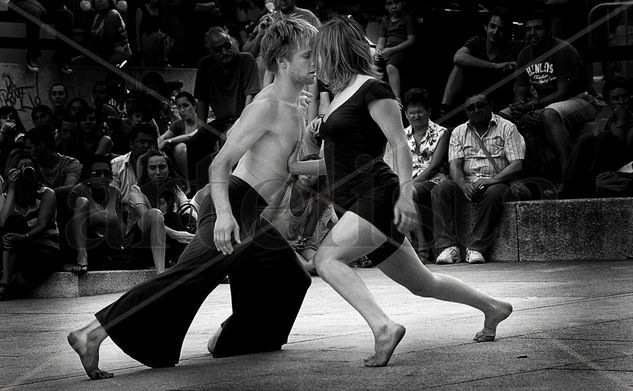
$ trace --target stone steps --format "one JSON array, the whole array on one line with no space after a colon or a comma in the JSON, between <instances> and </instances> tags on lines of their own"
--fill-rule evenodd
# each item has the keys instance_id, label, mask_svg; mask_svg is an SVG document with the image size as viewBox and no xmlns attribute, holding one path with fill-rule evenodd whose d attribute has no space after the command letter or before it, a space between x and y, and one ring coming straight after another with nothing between
<instances>
[{"instance_id":1,"label":"stone steps","mask_svg":"<svg viewBox=\"0 0 633 391\"><path fill-rule=\"evenodd\" d=\"M70 272L58 272L54 273L36 289L29 293L29 297L75 297L99 295L124 292L136 285L156 275L155 269L144 269L141 270L91 271L81 276L78 276Z\"/></svg>"},{"instance_id":2,"label":"stone steps","mask_svg":"<svg viewBox=\"0 0 633 391\"><path fill-rule=\"evenodd\" d=\"M633 258L633 198L601 198L597 199L551 200L512 202L506 203L504 211L494 244L488 252L487 260L492 261L516 262L578 260L612 260ZM461 225L458 235L462 243L466 243L467 234L473 225L476 208L471 208L469 221Z\"/></svg>"}]
</instances>

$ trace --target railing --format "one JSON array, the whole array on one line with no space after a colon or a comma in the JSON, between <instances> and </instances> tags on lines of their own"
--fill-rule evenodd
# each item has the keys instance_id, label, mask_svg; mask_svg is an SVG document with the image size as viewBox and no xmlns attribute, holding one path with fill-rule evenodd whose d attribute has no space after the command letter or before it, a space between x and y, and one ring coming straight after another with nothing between
<instances>
[{"instance_id":1,"label":"railing","mask_svg":"<svg viewBox=\"0 0 633 391\"><path fill-rule=\"evenodd\" d=\"M588 62L599 62L603 64L605 75L611 75L618 74L625 77L633 77L633 1L601 3L595 6L588 12L588 26L596 25L587 33L587 52Z\"/></svg>"}]
</instances>

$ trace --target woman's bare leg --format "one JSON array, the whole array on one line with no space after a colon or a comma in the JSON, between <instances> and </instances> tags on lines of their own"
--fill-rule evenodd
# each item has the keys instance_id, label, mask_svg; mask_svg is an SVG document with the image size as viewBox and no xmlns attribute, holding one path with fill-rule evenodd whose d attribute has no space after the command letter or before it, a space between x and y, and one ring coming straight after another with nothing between
<instances>
[{"instance_id":1,"label":"woman's bare leg","mask_svg":"<svg viewBox=\"0 0 633 391\"><path fill-rule=\"evenodd\" d=\"M467 285L459 279L450 276L429 271L418 259L414 250L407 239L403 244L391 257L379 264L378 268L390 278L408 289L417 296L432 297L441 300L465 304L480 310L485 314L484 328L476 334L475 341L479 342L494 341L497 325L512 313L512 304L491 297Z\"/></svg>"},{"instance_id":2,"label":"woman's bare leg","mask_svg":"<svg viewBox=\"0 0 633 391\"><path fill-rule=\"evenodd\" d=\"M78 330L72 332L66 337L69 343L79 356L83 367L90 379L95 380L110 378L114 376L112 373L100 370L98 366L99 362L99 351L101 343L109 336L100 323L95 319L86 326Z\"/></svg>"},{"instance_id":3,"label":"woman's bare leg","mask_svg":"<svg viewBox=\"0 0 633 391\"><path fill-rule=\"evenodd\" d=\"M149 228L151 250L156 269L158 274L162 273L165 269L166 237L166 233L163 215L160 210L152 207L139 221L139 226L142 231L146 233Z\"/></svg>"},{"instance_id":4,"label":"woman's bare leg","mask_svg":"<svg viewBox=\"0 0 633 391\"><path fill-rule=\"evenodd\" d=\"M89 202L87 198L79 196L75 202L73 221L72 222L74 242L77 252L77 258L76 263L80 265L88 265L88 258L86 246L87 236L87 229L89 217Z\"/></svg>"},{"instance_id":5,"label":"woman's bare leg","mask_svg":"<svg viewBox=\"0 0 633 391\"><path fill-rule=\"evenodd\" d=\"M346 264L353 260L367 254L375 249L385 241L385 236L367 221L350 212L346 212L321 244L314 259L316 268L320 276L327 282L349 303L359 312L367 322L374 335L375 341L375 354L365 360L365 365L373 367L387 365L396 347L406 332L404 327L393 322L378 305L374 298L358 275Z\"/></svg>"}]
</instances>

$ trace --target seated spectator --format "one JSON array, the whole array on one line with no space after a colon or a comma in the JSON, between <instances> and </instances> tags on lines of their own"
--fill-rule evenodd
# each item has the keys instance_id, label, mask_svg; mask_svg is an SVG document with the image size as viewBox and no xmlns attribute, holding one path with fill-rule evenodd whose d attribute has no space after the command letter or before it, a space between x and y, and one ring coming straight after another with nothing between
<instances>
[{"instance_id":1,"label":"seated spectator","mask_svg":"<svg viewBox=\"0 0 633 391\"><path fill-rule=\"evenodd\" d=\"M597 114L595 99L588 92L594 92L590 84L581 58L574 47L552 35L551 20L549 15L541 11L533 11L526 19L524 26L529 45L520 52L516 67L520 72L516 82L514 103L499 113L503 116L511 119L525 136L529 154L527 164L531 175L550 177L554 182L559 182L566 172L573 139L585 123L592 120ZM545 167L547 163L543 148L549 148L558 160L556 173L547 175ZM531 96L531 91L535 91L536 95Z\"/></svg>"},{"instance_id":2,"label":"seated spectator","mask_svg":"<svg viewBox=\"0 0 633 391\"><path fill-rule=\"evenodd\" d=\"M516 41L512 39L512 32L513 22L506 8L495 8L490 13L489 20L484 27L485 37L478 36L470 37L454 55L454 65L446 85L442 102L442 108L440 114L443 115L458 102L462 102L464 96L470 96L478 92L490 90L488 95L495 112L504 108L513 102L514 96L514 80L510 78L516 67L519 52L527 45L527 41Z\"/></svg>"},{"instance_id":3,"label":"seated spectator","mask_svg":"<svg viewBox=\"0 0 633 391\"><path fill-rule=\"evenodd\" d=\"M81 173L82 165L77 159L67 156L59 154L55 148L55 142L53 130L50 126L39 126L30 130L26 133L24 146L26 151L35 159L41 169L43 175L42 180L44 185L53 189L58 193L58 201L62 201L58 192L68 191L78 183Z\"/></svg>"},{"instance_id":4,"label":"seated spectator","mask_svg":"<svg viewBox=\"0 0 633 391\"><path fill-rule=\"evenodd\" d=\"M142 65L148 67L162 67L168 65L167 59L170 47L173 46L173 39L167 35L165 23L166 21L166 16L160 0L145 0L140 3L136 13L136 39L137 51L142 54Z\"/></svg>"},{"instance_id":5,"label":"seated spectator","mask_svg":"<svg viewBox=\"0 0 633 391\"><path fill-rule=\"evenodd\" d=\"M108 121L109 118L114 118L119 119L121 115L119 111L113 106L110 103L111 98L108 89L107 83L103 80L99 80L93 85L92 92L92 96L93 102L97 115L98 121Z\"/></svg>"},{"instance_id":6,"label":"seated spectator","mask_svg":"<svg viewBox=\"0 0 633 391\"><path fill-rule=\"evenodd\" d=\"M37 63L41 53L40 27L42 23L49 23L54 24L57 33L67 38L71 38L73 31L73 15L66 5L66 0L13 0L12 4L19 8L34 18L35 22L26 17L26 45L27 49L26 62L26 67L33 72L38 72L39 68ZM52 58L64 74L72 74L72 69L70 65L70 47L60 39L56 38L56 50Z\"/></svg>"},{"instance_id":7,"label":"seated spectator","mask_svg":"<svg viewBox=\"0 0 633 391\"><path fill-rule=\"evenodd\" d=\"M251 54L238 51L230 37L222 28L211 27L206 36L206 42L210 54L200 61L196 74L194 94L198 101L197 110L199 119L205 126L200 128L191 139L188 150L188 170L191 186L196 190L204 186L208 181L208 167L214 154L218 148L218 142L223 140L226 132L238 118L246 105L250 104L253 98L261 90L256 62ZM215 119L207 125L210 105Z\"/></svg>"},{"instance_id":8,"label":"seated spectator","mask_svg":"<svg viewBox=\"0 0 633 391\"><path fill-rule=\"evenodd\" d=\"M452 130L449 147L450 180L439 183L432 189L433 227L436 249L439 253L436 259L437 264L448 264L462 261L460 251L457 246L456 227L456 209L460 210L468 203L479 203L478 214L472 231L468 240L466 261L470 263L485 263L483 254L491 244L502 213L508 182L520 172L525 154L525 142L515 125L492 112L490 104L485 95L474 95L466 100L465 106L469 121Z\"/></svg>"},{"instance_id":9,"label":"seated spectator","mask_svg":"<svg viewBox=\"0 0 633 391\"><path fill-rule=\"evenodd\" d=\"M57 152L63 155L74 157L78 156L77 154L80 149L80 136L79 123L78 119L71 120L69 117L65 117L60 126L55 133L55 148Z\"/></svg>"},{"instance_id":10,"label":"seated spectator","mask_svg":"<svg viewBox=\"0 0 633 391\"><path fill-rule=\"evenodd\" d=\"M4 172L5 165L10 152L21 144L20 140L23 140L25 130L16 109L10 106L2 106L0 109L0 172Z\"/></svg>"},{"instance_id":11,"label":"seated spectator","mask_svg":"<svg viewBox=\"0 0 633 391\"><path fill-rule=\"evenodd\" d=\"M79 139L78 148L73 155L80 161L87 161L94 156L109 156L111 150L113 145L112 139L106 133L102 125L97 122L97 115L95 109L89 107L83 109L79 115Z\"/></svg>"},{"instance_id":12,"label":"seated spectator","mask_svg":"<svg viewBox=\"0 0 633 391\"><path fill-rule=\"evenodd\" d=\"M607 107L597 116L606 119L597 123L601 124L597 134L590 133L582 136L573 147L561 196L582 198L595 196L596 177L600 174L605 172L616 171L629 162L633 161L633 108L631 104L631 95L633 91L629 80L616 79L606 81L602 90L602 94L607 103Z\"/></svg>"},{"instance_id":13,"label":"seated spectator","mask_svg":"<svg viewBox=\"0 0 633 391\"><path fill-rule=\"evenodd\" d=\"M68 194L79 181L81 175L82 165L78 160L72 157L60 154L56 149L56 144L53 129L49 126L38 126L28 131L25 136L24 141L24 148L36 161L42 172L42 181L44 185L51 188L55 191L57 202L57 221L60 228L60 241L62 256L66 256L70 250L65 234L66 232L66 226L70 220L72 215L72 211L67 201Z\"/></svg>"},{"instance_id":14,"label":"seated spectator","mask_svg":"<svg viewBox=\"0 0 633 391\"><path fill-rule=\"evenodd\" d=\"M431 101L426 90L418 88L414 88L407 91L404 96L404 110L406 117L410 124L405 130L413 160L413 195L421 221L421 228L411 235L412 244L422 262L428 262L431 258L431 251L433 244L433 214L431 200L431 192L438 183L448 179L445 173L445 164L448 160L448 147L450 135L446 128L438 125L430 120L431 110ZM394 169L393 152L390 144L388 142L384 157L385 161Z\"/></svg>"},{"instance_id":15,"label":"seated spectator","mask_svg":"<svg viewBox=\"0 0 633 391\"><path fill-rule=\"evenodd\" d=\"M109 162L105 157L97 157L87 162L82 173L82 181L74 187L69 197L69 203L73 209L71 246L76 249L76 263L72 266L71 271L76 274L81 275L87 272L90 264L90 270L110 269L117 267L113 259L120 259L125 257L123 249L123 235L125 224L121 212L121 195L118 189L112 183L112 174Z\"/></svg>"},{"instance_id":16,"label":"seated spectator","mask_svg":"<svg viewBox=\"0 0 633 391\"><path fill-rule=\"evenodd\" d=\"M138 179L142 170L142 165L139 161L140 157L148 152L152 149L157 149L158 130L152 123L142 122L135 125L130 134L130 139L128 147L129 152L125 154L112 159L111 166L115 184L121 193L122 207L123 215L127 222L127 229L131 226L129 219L130 190L132 186L138 184Z\"/></svg>"},{"instance_id":17,"label":"seated spectator","mask_svg":"<svg viewBox=\"0 0 633 391\"><path fill-rule=\"evenodd\" d=\"M306 21L314 26L318 28L321 24L319 20L312 11L304 8L297 7L295 4L295 0L273 0L274 10L279 12L285 17L292 17L301 19Z\"/></svg>"},{"instance_id":18,"label":"seated spectator","mask_svg":"<svg viewBox=\"0 0 633 391\"><path fill-rule=\"evenodd\" d=\"M187 22L185 28L185 56L186 66L196 66L199 62L207 53L205 42L205 35L211 27L216 27L225 26L227 21L220 8L220 3L215 1L203 0L188 0L183 3L183 12L184 18Z\"/></svg>"},{"instance_id":19,"label":"seated spectator","mask_svg":"<svg viewBox=\"0 0 633 391\"><path fill-rule=\"evenodd\" d=\"M379 68L385 69L388 77L389 83L397 99L400 100L401 96L401 72L406 63L412 59L411 49L415 43L416 36L415 32L416 26L416 21L410 13L405 11L406 0L385 0L385 7L388 13L380 26L379 36L376 48L375 59Z\"/></svg>"},{"instance_id":20,"label":"seated spectator","mask_svg":"<svg viewBox=\"0 0 633 391\"><path fill-rule=\"evenodd\" d=\"M261 41L268 28L276 19L280 18L280 13L275 13L265 12L258 20L256 26L248 37L242 48L244 52L250 53L255 57L259 72L260 84L263 85L265 72L266 72L266 65L261 54Z\"/></svg>"},{"instance_id":21,"label":"seated spectator","mask_svg":"<svg viewBox=\"0 0 633 391\"><path fill-rule=\"evenodd\" d=\"M170 128L158 138L158 148L161 150L166 150L173 155L177 165L186 180L188 180L187 148L189 142L198 130L200 124L196 115L197 109L197 103L194 97L189 93L184 91L177 94L175 102L180 118L171 124Z\"/></svg>"},{"instance_id":22,"label":"seated spectator","mask_svg":"<svg viewBox=\"0 0 633 391\"><path fill-rule=\"evenodd\" d=\"M104 60L113 65L121 66L131 55L131 51L128 39L128 35L125 23L121 15L117 9L115 0L94 0L94 8L96 12L90 31L89 48L92 52Z\"/></svg>"},{"instance_id":23,"label":"seated spectator","mask_svg":"<svg viewBox=\"0 0 633 391\"><path fill-rule=\"evenodd\" d=\"M170 159L160 151L153 150L140 158L142 170L140 176L138 185L131 186L129 199L131 211L136 216L131 219L137 221L138 226L142 232L148 231L151 238L158 237L167 239L159 249L160 243L152 244L152 250L158 271L158 264L167 262L167 267L175 264L185 247L193 239L196 226L197 214L197 208L190 203L183 190L187 187L185 179L178 175Z\"/></svg>"},{"instance_id":24,"label":"seated spectator","mask_svg":"<svg viewBox=\"0 0 633 391\"><path fill-rule=\"evenodd\" d=\"M113 141L112 153L118 155L124 155L130 151L130 141L132 130L134 127L143 122L155 124L152 112L148 105L142 102L138 102L128 106L127 111L127 116L120 119L116 125L111 127L110 136Z\"/></svg>"},{"instance_id":25,"label":"seated spectator","mask_svg":"<svg viewBox=\"0 0 633 391\"><path fill-rule=\"evenodd\" d=\"M71 122L79 123L79 113L90 105L88 103L84 98L78 97L74 97L69 100L65 109L65 112L63 120Z\"/></svg>"},{"instance_id":26,"label":"seated spectator","mask_svg":"<svg viewBox=\"0 0 633 391\"><path fill-rule=\"evenodd\" d=\"M36 105L31 112L31 119L35 127L45 126L49 126L54 129L53 126L53 111L49 106L45 105Z\"/></svg>"},{"instance_id":27,"label":"seated spectator","mask_svg":"<svg viewBox=\"0 0 633 391\"><path fill-rule=\"evenodd\" d=\"M9 168L7 191L0 196L0 225L2 229L3 261L2 276L0 280L0 300L5 300L25 293L34 288L53 272L59 269L59 244L58 231L55 219L56 197L54 191L42 184L36 162L23 151L13 159L17 163Z\"/></svg>"},{"instance_id":28,"label":"seated spectator","mask_svg":"<svg viewBox=\"0 0 633 391\"><path fill-rule=\"evenodd\" d=\"M51 103L51 107L53 112L52 122L54 129L58 129L65 115L68 97L65 85L59 82L54 82L51 86L49 90L49 99Z\"/></svg>"},{"instance_id":29,"label":"seated spectator","mask_svg":"<svg viewBox=\"0 0 633 391\"><path fill-rule=\"evenodd\" d=\"M151 94L147 93L143 99L146 101L149 107L153 109L153 117L159 129L159 134L163 134L169 127L172 122L178 119L176 112L172 107L172 103L174 95L178 94L183 85L182 81L172 81L168 82L157 72L151 71L144 75L141 81L144 87L152 90L155 94Z\"/></svg>"},{"instance_id":30,"label":"seated spectator","mask_svg":"<svg viewBox=\"0 0 633 391\"><path fill-rule=\"evenodd\" d=\"M262 215L275 227L290 244L299 259L307 271L313 275L317 275L313 260L319 246L329 231L338 220L331 203L325 204L319 199L323 194L319 191L325 188L325 177L320 178L315 176L305 175L293 175L280 201L275 208L267 208ZM319 155L309 155L300 160L319 160Z\"/></svg>"}]
</instances>

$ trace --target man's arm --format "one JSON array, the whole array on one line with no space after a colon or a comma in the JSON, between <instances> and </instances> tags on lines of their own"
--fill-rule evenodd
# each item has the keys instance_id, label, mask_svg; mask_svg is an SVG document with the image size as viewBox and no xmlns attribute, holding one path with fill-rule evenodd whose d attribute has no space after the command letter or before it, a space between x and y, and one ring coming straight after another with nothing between
<instances>
[{"instance_id":1,"label":"man's arm","mask_svg":"<svg viewBox=\"0 0 633 391\"><path fill-rule=\"evenodd\" d=\"M467 182L463 170L464 158L458 158L450 161L450 176L451 178L463 192L468 200L473 200L476 196L478 191L474 183Z\"/></svg>"},{"instance_id":2,"label":"man's arm","mask_svg":"<svg viewBox=\"0 0 633 391\"><path fill-rule=\"evenodd\" d=\"M229 176L232 169L246 152L254 145L267 133L274 118L266 104L262 103L246 106L239 120L231 128L225 143L209 167L209 175L210 191L217 217L214 230L214 241L217 248L224 254L231 254L233 250L232 239L240 244L239 226L233 215L229 200L228 191Z\"/></svg>"},{"instance_id":3,"label":"man's arm","mask_svg":"<svg viewBox=\"0 0 633 391\"><path fill-rule=\"evenodd\" d=\"M469 68L475 68L495 70L509 70L513 69L516 63L512 62L496 63L480 58L476 57L472 55L470 50L466 47L462 47L458 49L454 56L454 63L459 66Z\"/></svg>"}]
</instances>

